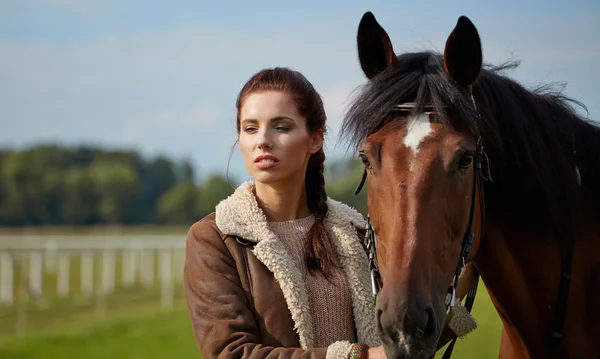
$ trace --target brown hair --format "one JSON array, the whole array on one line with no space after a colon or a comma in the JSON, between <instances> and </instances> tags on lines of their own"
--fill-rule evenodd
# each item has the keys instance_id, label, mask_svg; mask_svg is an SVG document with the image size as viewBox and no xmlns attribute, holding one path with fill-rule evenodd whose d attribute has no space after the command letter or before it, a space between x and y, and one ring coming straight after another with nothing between
<instances>
[{"instance_id":1,"label":"brown hair","mask_svg":"<svg viewBox=\"0 0 600 359\"><path fill-rule=\"evenodd\" d=\"M239 134L240 130L240 110L246 97L252 93L266 91L278 91L290 93L297 107L299 113L305 118L309 132L314 132L320 130L326 133L326 115L321 97L310 82L299 72L288 68L276 67L259 71L250 78L241 90L236 101L237 115L236 127ZM310 156L305 176L305 184L308 208L315 215L315 222L309 231L307 237L306 250L307 268L312 275L319 270L326 278L330 278L332 266L338 266L333 256L333 246L327 235L324 225L324 219L328 211L327 198L325 187L324 169L325 154L322 147L319 151Z\"/></svg>"}]
</instances>

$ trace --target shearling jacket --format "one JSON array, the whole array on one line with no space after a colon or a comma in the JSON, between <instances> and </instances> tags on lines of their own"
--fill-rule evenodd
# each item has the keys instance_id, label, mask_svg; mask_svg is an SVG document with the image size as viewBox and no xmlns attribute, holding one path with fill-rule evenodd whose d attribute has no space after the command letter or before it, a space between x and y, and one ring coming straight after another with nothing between
<instances>
[{"instance_id":1,"label":"shearling jacket","mask_svg":"<svg viewBox=\"0 0 600 359\"><path fill-rule=\"evenodd\" d=\"M192 225L186 238L186 256L184 270L184 289L195 338L204 359L221 358L294 358L347 359L351 343L344 341L334 342L326 348L314 348L314 333L306 287L299 270L280 241L269 229L266 218L253 195L251 182L245 182L233 194L218 205L215 212ZM324 220L325 227L337 251L341 254L340 261L349 283L352 300L355 331L358 342L373 346L379 345L370 284L368 259L356 230L364 230L366 223L362 215L346 205L328 198L328 213Z\"/></svg>"}]
</instances>

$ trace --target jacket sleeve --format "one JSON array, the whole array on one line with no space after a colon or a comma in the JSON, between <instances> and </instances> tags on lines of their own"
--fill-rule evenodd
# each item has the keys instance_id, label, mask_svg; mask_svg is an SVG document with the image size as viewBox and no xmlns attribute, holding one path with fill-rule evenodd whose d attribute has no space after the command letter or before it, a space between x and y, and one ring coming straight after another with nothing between
<instances>
[{"instance_id":1,"label":"jacket sleeve","mask_svg":"<svg viewBox=\"0 0 600 359\"><path fill-rule=\"evenodd\" d=\"M241 284L235 261L214 225L211 221L200 221L191 226L186 239L186 253L183 278L185 295L192 326L199 349L205 359L229 359L233 358L256 359L294 358L317 359L347 359L351 343L346 342L336 342L328 348L316 348L306 350L299 348L269 347L258 343L259 331L248 304L248 299Z\"/></svg>"}]
</instances>

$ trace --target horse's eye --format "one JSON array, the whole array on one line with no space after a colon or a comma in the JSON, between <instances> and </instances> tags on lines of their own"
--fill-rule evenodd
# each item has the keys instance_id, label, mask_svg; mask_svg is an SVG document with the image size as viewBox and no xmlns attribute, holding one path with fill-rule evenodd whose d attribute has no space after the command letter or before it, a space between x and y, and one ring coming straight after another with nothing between
<instances>
[{"instance_id":1,"label":"horse's eye","mask_svg":"<svg viewBox=\"0 0 600 359\"><path fill-rule=\"evenodd\" d=\"M468 168L469 168L473 159L473 154L471 153L466 153L461 156L461 157L458 165L459 169L464 170Z\"/></svg>"},{"instance_id":2,"label":"horse's eye","mask_svg":"<svg viewBox=\"0 0 600 359\"><path fill-rule=\"evenodd\" d=\"M359 153L359 156L362 162L366 169L371 169L371 166L366 155L363 153Z\"/></svg>"}]
</instances>

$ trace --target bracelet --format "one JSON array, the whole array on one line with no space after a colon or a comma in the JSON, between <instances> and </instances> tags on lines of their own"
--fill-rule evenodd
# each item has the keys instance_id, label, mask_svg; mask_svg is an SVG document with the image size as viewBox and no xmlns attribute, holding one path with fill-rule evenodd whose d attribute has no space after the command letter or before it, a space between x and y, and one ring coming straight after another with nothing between
<instances>
[{"instance_id":1,"label":"bracelet","mask_svg":"<svg viewBox=\"0 0 600 359\"><path fill-rule=\"evenodd\" d=\"M349 355L349 359L368 359L368 351L369 347L367 345L363 344L353 344L350 351Z\"/></svg>"}]
</instances>

